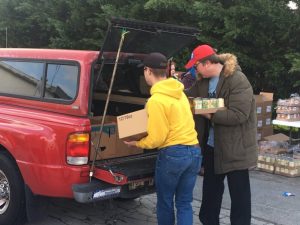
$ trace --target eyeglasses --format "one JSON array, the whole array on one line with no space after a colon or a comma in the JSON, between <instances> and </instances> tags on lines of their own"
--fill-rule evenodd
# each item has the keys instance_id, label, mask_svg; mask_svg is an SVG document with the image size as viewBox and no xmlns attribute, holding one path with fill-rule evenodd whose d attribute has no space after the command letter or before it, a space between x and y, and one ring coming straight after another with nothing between
<instances>
[{"instance_id":1,"label":"eyeglasses","mask_svg":"<svg viewBox=\"0 0 300 225\"><path fill-rule=\"evenodd\" d=\"M194 65L194 67L193 65L194 69L198 69L197 68L200 63L198 60Z\"/></svg>"}]
</instances>

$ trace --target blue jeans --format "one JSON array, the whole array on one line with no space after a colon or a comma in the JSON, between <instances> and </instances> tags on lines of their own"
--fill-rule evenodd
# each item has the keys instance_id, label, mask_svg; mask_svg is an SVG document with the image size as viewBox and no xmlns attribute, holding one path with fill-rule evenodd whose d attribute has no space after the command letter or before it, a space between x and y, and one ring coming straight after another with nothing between
<instances>
[{"instance_id":1,"label":"blue jeans","mask_svg":"<svg viewBox=\"0 0 300 225\"><path fill-rule=\"evenodd\" d=\"M159 150L156 166L155 177L155 182L157 194L157 215L158 225L175 225L174 206L174 195L175 197L175 203L177 211L177 225L193 225L193 212L191 204L193 197L193 191L202 160L202 156L199 147L183 145L174 145Z\"/></svg>"}]
</instances>

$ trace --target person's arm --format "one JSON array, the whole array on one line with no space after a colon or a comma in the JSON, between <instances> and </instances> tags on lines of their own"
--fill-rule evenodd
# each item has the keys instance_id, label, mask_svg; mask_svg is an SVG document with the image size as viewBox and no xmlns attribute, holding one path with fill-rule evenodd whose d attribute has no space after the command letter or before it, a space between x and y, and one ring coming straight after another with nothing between
<instances>
[{"instance_id":1,"label":"person's arm","mask_svg":"<svg viewBox=\"0 0 300 225\"><path fill-rule=\"evenodd\" d=\"M233 126L244 123L249 117L252 103L253 99L253 91L251 86L244 74L239 74L235 76L227 79L232 79L230 87L229 101L228 102L227 109L218 111L211 117L211 121L216 124L226 125Z\"/></svg>"},{"instance_id":2,"label":"person's arm","mask_svg":"<svg viewBox=\"0 0 300 225\"><path fill-rule=\"evenodd\" d=\"M147 130L148 134L147 136L136 143L136 146L140 148L149 149L153 149L161 146L165 141L169 132L169 123L165 114L165 109L162 103L156 101L152 99L150 99L147 104L148 120Z\"/></svg>"}]
</instances>

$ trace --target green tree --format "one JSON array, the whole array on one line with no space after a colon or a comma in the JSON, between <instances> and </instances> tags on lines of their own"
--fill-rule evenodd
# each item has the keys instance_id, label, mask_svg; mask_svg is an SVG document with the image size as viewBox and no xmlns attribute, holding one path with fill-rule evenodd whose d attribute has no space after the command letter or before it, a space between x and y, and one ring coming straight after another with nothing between
<instances>
[{"instance_id":1,"label":"green tree","mask_svg":"<svg viewBox=\"0 0 300 225\"><path fill-rule=\"evenodd\" d=\"M218 48L221 52L234 52L238 57L241 65L257 92L261 90L272 91L278 90L279 95L287 96L290 91L297 91L285 88L291 86L292 79L288 75L290 64L285 56L287 54L299 51L299 44L295 35L299 33L299 11L293 11L287 6L288 0L276 0L278 1L266 0L241 1L235 0L204 0L200 0L195 3L195 8L197 11L199 26L202 32L199 38L201 42L205 42L210 43Z\"/></svg>"},{"instance_id":2,"label":"green tree","mask_svg":"<svg viewBox=\"0 0 300 225\"><path fill-rule=\"evenodd\" d=\"M197 27L201 30L197 41L189 48L184 49L175 59L181 70L188 59L192 48L201 43L209 43L222 52L231 52L237 55L242 68L257 92L262 91L276 91L276 96L288 97L290 93L299 91L300 17L300 8L293 10L287 7L289 0L254 0L250 1L236 0L108 0L1 0L0 6L0 46L5 47L4 27L8 27L9 47L18 47L88 49L97 50L102 46L107 27L107 20L112 16L145 20ZM300 0L293 0L299 6Z\"/></svg>"},{"instance_id":3,"label":"green tree","mask_svg":"<svg viewBox=\"0 0 300 225\"><path fill-rule=\"evenodd\" d=\"M2 0L0 4L0 28L7 27L8 29L8 47L30 47L34 46L43 47L47 47L48 43L48 35L49 27L47 21L47 17L41 17L40 14L42 14L35 9L39 8L43 8L44 1L40 1L36 2L34 1ZM2 47L4 42L1 41ZM3 35L2 38L3 41Z\"/></svg>"}]
</instances>

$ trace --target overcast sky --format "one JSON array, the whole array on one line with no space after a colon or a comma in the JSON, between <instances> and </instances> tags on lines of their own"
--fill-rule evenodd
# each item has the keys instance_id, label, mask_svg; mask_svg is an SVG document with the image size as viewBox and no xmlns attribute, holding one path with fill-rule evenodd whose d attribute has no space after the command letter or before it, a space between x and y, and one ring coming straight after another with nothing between
<instances>
[{"instance_id":1,"label":"overcast sky","mask_svg":"<svg viewBox=\"0 0 300 225\"><path fill-rule=\"evenodd\" d=\"M292 1L290 1L288 5L291 9L297 9L298 8L296 3Z\"/></svg>"}]
</instances>

